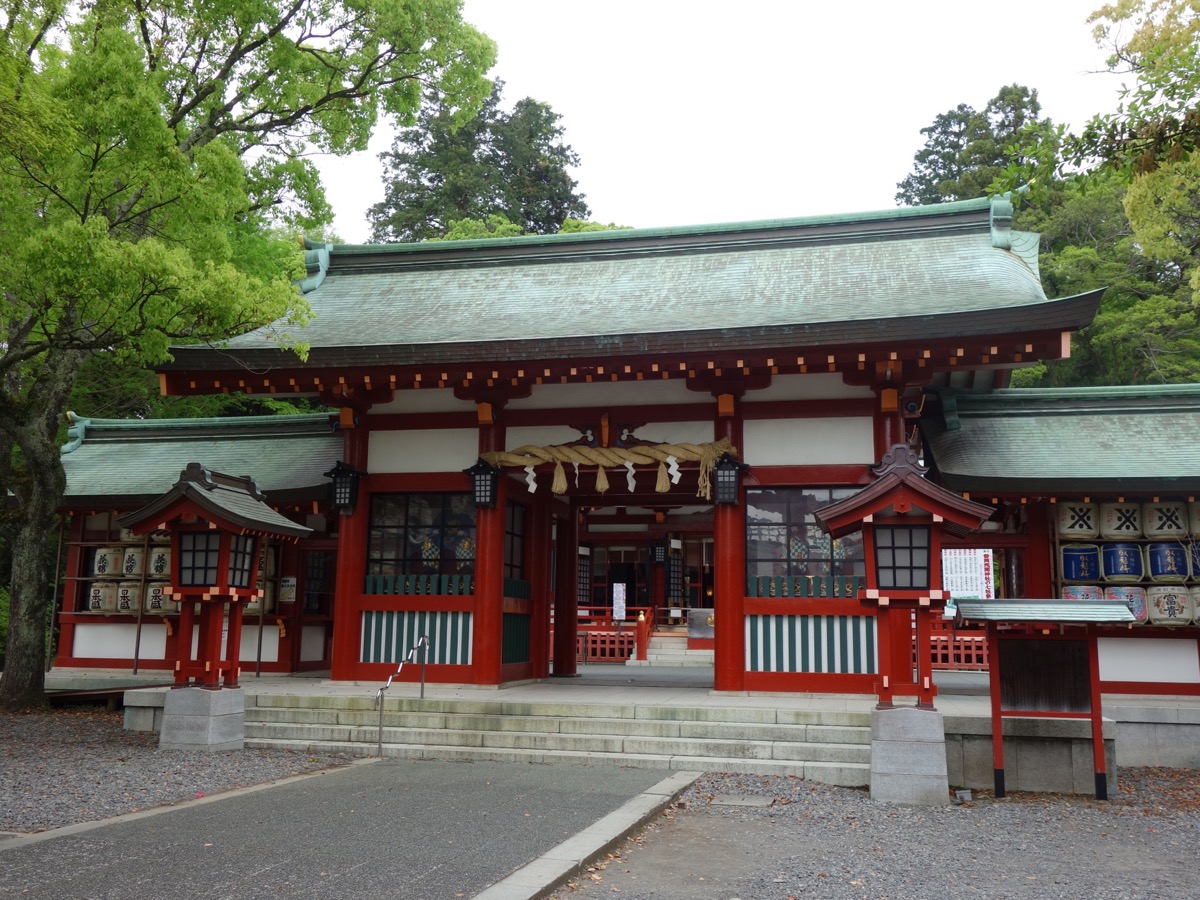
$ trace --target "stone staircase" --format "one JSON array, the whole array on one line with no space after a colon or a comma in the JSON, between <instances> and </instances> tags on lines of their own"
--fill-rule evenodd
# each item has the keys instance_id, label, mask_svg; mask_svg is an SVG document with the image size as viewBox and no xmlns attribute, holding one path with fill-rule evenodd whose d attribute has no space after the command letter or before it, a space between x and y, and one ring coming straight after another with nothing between
<instances>
[{"instance_id":1,"label":"stone staircase","mask_svg":"<svg viewBox=\"0 0 1200 900\"><path fill-rule=\"evenodd\" d=\"M629 666L698 667L713 667L714 654L711 649L687 649L686 634L655 634L650 636L646 660L628 659L625 664Z\"/></svg>"},{"instance_id":2,"label":"stone staircase","mask_svg":"<svg viewBox=\"0 0 1200 900\"><path fill-rule=\"evenodd\" d=\"M868 713L748 707L697 707L590 703L394 698L385 700L382 755L460 760L501 760L544 763L565 762L672 770L715 771L796 776L840 786L869 785L871 740ZM365 757L377 756L380 716L372 698L257 694L246 697L245 746L285 748L308 752L338 752Z\"/></svg>"}]
</instances>

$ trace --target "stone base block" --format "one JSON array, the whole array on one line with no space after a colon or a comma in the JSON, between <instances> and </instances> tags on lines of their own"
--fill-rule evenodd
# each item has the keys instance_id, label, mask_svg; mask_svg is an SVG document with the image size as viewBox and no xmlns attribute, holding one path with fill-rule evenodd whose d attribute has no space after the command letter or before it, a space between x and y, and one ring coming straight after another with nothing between
<instances>
[{"instance_id":1,"label":"stone base block","mask_svg":"<svg viewBox=\"0 0 1200 900\"><path fill-rule=\"evenodd\" d=\"M168 691L165 701L160 738L160 749L197 750L234 750L244 748L244 718L245 701L243 692L239 689L224 688L217 690L189 687Z\"/></svg>"},{"instance_id":2,"label":"stone base block","mask_svg":"<svg viewBox=\"0 0 1200 900\"><path fill-rule=\"evenodd\" d=\"M1052 719L1011 717L1003 721L1005 784L1007 791L1021 791L1095 794L1095 772L1090 722L1082 719ZM990 789L994 786L994 760L990 718L976 717L969 718L949 717L946 723L948 734L946 745L948 771L951 783L956 787ZM1104 721L1105 765L1109 797L1117 796L1116 724L1110 721Z\"/></svg>"},{"instance_id":3,"label":"stone base block","mask_svg":"<svg viewBox=\"0 0 1200 900\"><path fill-rule=\"evenodd\" d=\"M872 732L870 795L873 800L911 805L936 806L949 804L949 787L946 764L945 736L941 714L934 710L925 710L912 707L899 707L891 709L877 709L872 712L871 726Z\"/></svg>"}]
</instances>

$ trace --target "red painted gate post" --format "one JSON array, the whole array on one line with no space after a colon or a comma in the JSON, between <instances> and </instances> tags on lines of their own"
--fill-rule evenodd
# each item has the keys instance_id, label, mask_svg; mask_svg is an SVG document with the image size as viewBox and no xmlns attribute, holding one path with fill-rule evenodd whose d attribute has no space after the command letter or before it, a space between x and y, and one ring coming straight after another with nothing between
<instances>
[{"instance_id":1,"label":"red painted gate post","mask_svg":"<svg viewBox=\"0 0 1200 900\"><path fill-rule=\"evenodd\" d=\"M636 659L639 661L646 661L648 657L648 645L650 630L650 624L646 617L644 612L639 612L636 629Z\"/></svg>"}]
</instances>

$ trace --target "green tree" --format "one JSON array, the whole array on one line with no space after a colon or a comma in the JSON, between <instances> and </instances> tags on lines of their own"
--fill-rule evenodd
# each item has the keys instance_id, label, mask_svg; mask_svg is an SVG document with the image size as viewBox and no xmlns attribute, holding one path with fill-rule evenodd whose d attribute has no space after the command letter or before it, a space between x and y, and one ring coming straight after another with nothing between
<instances>
[{"instance_id":1,"label":"green tree","mask_svg":"<svg viewBox=\"0 0 1200 900\"><path fill-rule=\"evenodd\" d=\"M258 3L233 0L196 4L175 0L99 0L87 3L9 4L0 29L0 290L0 496L15 495L21 514L8 536L11 562L9 633L0 708L21 708L43 702L46 615L55 589L45 561L65 481L58 450L64 409L87 360L101 353L151 363L165 359L173 342L213 340L277 322L276 339L287 342L287 322L304 322L308 309L290 280L300 265L295 243L281 244L269 226L319 227L331 217L318 178L303 154L313 149L340 152L363 148L380 111L411 122L426 86L437 85L449 107L469 112L487 93L486 71L495 55L491 42L462 22L458 0Z\"/></svg>"},{"instance_id":2,"label":"green tree","mask_svg":"<svg viewBox=\"0 0 1200 900\"><path fill-rule=\"evenodd\" d=\"M1079 135L1069 138L1067 158L1072 164L1087 166L1097 162L1131 175L1154 171L1159 165L1181 160L1200 147L1200 6L1193 0L1119 0L1095 11L1090 18L1097 43L1110 47L1109 70L1134 76L1133 85L1122 88L1120 101L1113 112L1096 116Z\"/></svg>"},{"instance_id":3,"label":"green tree","mask_svg":"<svg viewBox=\"0 0 1200 900\"><path fill-rule=\"evenodd\" d=\"M521 233L557 233L566 217L587 217L588 208L568 170L580 163L577 154L562 141L561 117L547 105L526 97L516 103L511 113L501 110L503 82L498 80L476 117L463 121L437 97L426 98L415 126L400 130L391 151L380 155L385 167L383 199L369 210L373 242L415 241L447 236L453 223L471 219L485 224L496 215L519 227Z\"/></svg>"},{"instance_id":4,"label":"green tree","mask_svg":"<svg viewBox=\"0 0 1200 900\"><path fill-rule=\"evenodd\" d=\"M906 205L923 205L984 196L992 183L1021 153L1032 128L1038 132L1052 128L1049 120L1039 120L1040 106L1036 90L1014 84L1002 88L981 112L964 103L938 116L931 125L920 130L926 138L925 147L914 156L913 170L897 187L896 202Z\"/></svg>"}]
</instances>

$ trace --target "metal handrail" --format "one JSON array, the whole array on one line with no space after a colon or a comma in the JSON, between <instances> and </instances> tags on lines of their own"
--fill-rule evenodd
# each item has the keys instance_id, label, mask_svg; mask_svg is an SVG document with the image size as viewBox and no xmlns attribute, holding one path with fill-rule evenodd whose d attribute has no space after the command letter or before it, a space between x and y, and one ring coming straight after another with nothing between
<instances>
[{"instance_id":1,"label":"metal handrail","mask_svg":"<svg viewBox=\"0 0 1200 900\"><path fill-rule=\"evenodd\" d=\"M413 646L407 655L399 664L398 668L376 692L376 704L379 710L379 723L377 747L377 755L382 757L382 736L384 712L384 694L399 675L407 662L411 662L418 649L423 649L421 661L420 698L424 700L425 686L425 670L429 644L429 635L422 635Z\"/></svg>"}]
</instances>

